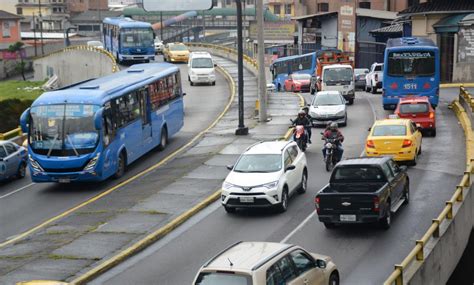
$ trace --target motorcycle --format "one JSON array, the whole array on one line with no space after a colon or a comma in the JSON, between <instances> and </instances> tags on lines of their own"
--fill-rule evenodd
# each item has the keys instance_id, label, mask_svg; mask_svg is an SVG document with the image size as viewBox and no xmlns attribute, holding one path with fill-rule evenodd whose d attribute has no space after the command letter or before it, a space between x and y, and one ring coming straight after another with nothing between
<instances>
[{"instance_id":1,"label":"motorcycle","mask_svg":"<svg viewBox=\"0 0 474 285\"><path fill-rule=\"evenodd\" d=\"M293 132L293 137L298 146L303 152L306 150L307 146L307 139L308 137L305 131L305 129L303 125L296 125ZM290 119L290 120L293 124L294 121Z\"/></svg>"},{"instance_id":2,"label":"motorcycle","mask_svg":"<svg viewBox=\"0 0 474 285\"><path fill-rule=\"evenodd\" d=\"M326 169L329 173L339 161L338 156L338 148L339 138L323 138L325 141L324 146L326 155L325 162Z\"/></svg>"}]
</instances>

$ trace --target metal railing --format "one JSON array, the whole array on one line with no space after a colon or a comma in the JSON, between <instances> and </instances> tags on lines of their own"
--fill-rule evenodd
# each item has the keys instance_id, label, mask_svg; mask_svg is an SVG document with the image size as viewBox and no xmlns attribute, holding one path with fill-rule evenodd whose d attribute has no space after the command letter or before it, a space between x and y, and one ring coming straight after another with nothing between
<instances>
[{"instance_id":1,"label":"metal railing","mask_svg":"<svg viewBox=\"0 0 474 285\"><path fill-rule=\"evenodd\" d=\"M467 114L460 102L463 99L472 109L474 105L474 99L470 93L462 86L460 88L459 98L451 103L450 108L454 111L464 130L466 142L466 155L467 165L460 183L456 187L456 189L450 200L446 201L446 205L436 219L433 219L431 225L421 239L417 240L415 246L404 260L399 264L395 264L395 269L384 283L384 285L390 285L394 283L398 285L404 284L404 274L407 268L415 262L419 262L423 263L425 259L425 246L431 239L440 237L440 226L443 221L450 221L454 218L454 214L453 210L456 203L463 204L465 189L471 188L472 182L471 176L474 171L474 154L473 150L474 144L474 140L471 122Z\"/></svg>"},{"instance_id":2,"label":"metal railing","mask_svg":"<svg viewBox=\"0 0 474 285\"><path fill-rule=\"evenodd\" d=\"M237 50L228 47L216 45L205 43L197 43L191 42L185 44L191 47L200 47L212 49L229 53L233 54L237 56ZM257 61L253 58L249 56L244 54L243 57L244 61L245 61L253 67L258 70L258 66Z\"/></svg>"},{"instance_id":3,"label":"metal railing","mask_svg":"<svg viewBox=\"0 0 474 285\"><path fill-rule=\"evenodd\" d=\"M19 127L15 129L4 133L0 133L0 140L7 140L15 137L23 135L20 127Z\"/></svg>"}]
</instances>

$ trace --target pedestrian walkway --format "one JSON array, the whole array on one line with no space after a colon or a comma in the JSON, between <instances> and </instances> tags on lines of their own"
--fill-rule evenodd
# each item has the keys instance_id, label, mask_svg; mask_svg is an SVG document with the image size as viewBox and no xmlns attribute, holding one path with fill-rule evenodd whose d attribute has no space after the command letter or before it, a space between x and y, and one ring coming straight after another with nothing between
<instances>
[{"instance_id":1,"label":"pedestrian walkway","mask_svg":"<svg viewBox=\"0 0 474 285\"><path fill-rule=\"evenodd\" d=\"M39 279L71 281L116 254L122 251L151 233L163 227L219 190L222 182L228 172L225 165L234 164L239 155L250 145L262 140L272 140L281 138L288 130L289 118L294 116L300 108L300 98L292 94L280 93L269 95L268 115L272 118L268 123L259 123L252 117L257 97L257 78L247 70L244 69L245 123L249 128L249 135L240 137L233 134L238 125L238 104L236 95L230 108L223 118L194 145L169 162L89 205L84 207L37 231L25 239L0 249L0 284L10 284L20 281ZM235 83L237 82L237 63L216 56L216 62L231 75Z\"/></svg>"}]
</instances>

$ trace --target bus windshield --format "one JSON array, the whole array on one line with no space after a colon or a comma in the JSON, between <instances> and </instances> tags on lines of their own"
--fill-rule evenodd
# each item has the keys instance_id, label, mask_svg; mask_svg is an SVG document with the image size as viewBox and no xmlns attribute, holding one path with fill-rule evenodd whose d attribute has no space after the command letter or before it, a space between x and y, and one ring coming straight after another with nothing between
<instances>
[{"instance_id":1,"label":"bus windshield","mask_svg":"<svg viewBox=\"0 0 474 285\"><path fill-rule=\"evenodd\" d=\"M352 81L353 77L353 73L351 68L331 68L329 69L325 69L324 71L323 78L325 83L329 85L334 84L340 83L345 84L350 84L348 83L343 83Z\"/></svg>"},{"instance_id":2,"label":"bus windshield","mask_svg":"<svg viewBox=\"0 0 474 285\"><path fill-rule=\"evenodd\" d=\"M99 109L99 105L71 104L59 104L55 105L37 106L31 108L30 135L30 146L35 153L46 155L61 156L68 156L84 154L93 152L99 140L99 133L94 126L94 114Z\"/></svg>"},{"instance_id":3,"label":"bus windshield","mask_svg":"<svg viewBox=\"0 0 474 285\"><path fill-rule=\"evenodd\" d=\"M122 29L121 32L121 37L122 47L126 48L135 47L143 47L152 46L154 42L153 35L153 33L151 29Z\"/></svg>"},{"instance_id":4,"label":"bus windshield","mask_svg":"<svg viewBox=\"0 0 474 285\"><path fill-rule=\"evenodd\" d=\"M433 76L435 73L435 56L434 52L430 51L404 51L400 52L390 52L388 56L388 76L414 76Z\"/></svg>"}]
</instances>

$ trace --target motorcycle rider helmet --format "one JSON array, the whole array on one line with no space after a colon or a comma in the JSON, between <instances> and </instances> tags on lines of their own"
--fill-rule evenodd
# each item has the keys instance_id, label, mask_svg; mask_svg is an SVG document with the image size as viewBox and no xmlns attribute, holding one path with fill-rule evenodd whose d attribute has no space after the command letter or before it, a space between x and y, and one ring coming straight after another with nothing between
<instances>
[{"instance_id":1,"label":"motorcycle rider helmet","mask_svg":"<svg viewBox=\"0 0 474 285\"><path fill-rule=\"evenodd\" d=\"M309 107L306 106L301 109L304 111L307 115L309 111Z\"/></svg>"},{"instance_id":2,"label":"motorcycle rider helmet","mask_svg":"<svg viewBox=\"0 0 474 285\"><path fill-rule=\"evenodd\" d=\"M302 117L306 116L306 112L304 110L300 110L298 113L298 117Z\"/></svg>"},{"instance_id":3,"label":"motorcycle rider helmet","mask_svg":"<svg viewBox=\"0 0 474 285\"><path fill-rule=\"evenodd\" d=\"M336 122L332 122L329 127L331 130L337 130L338 128L338 124Z\"/></svg>"}]
</instances>

